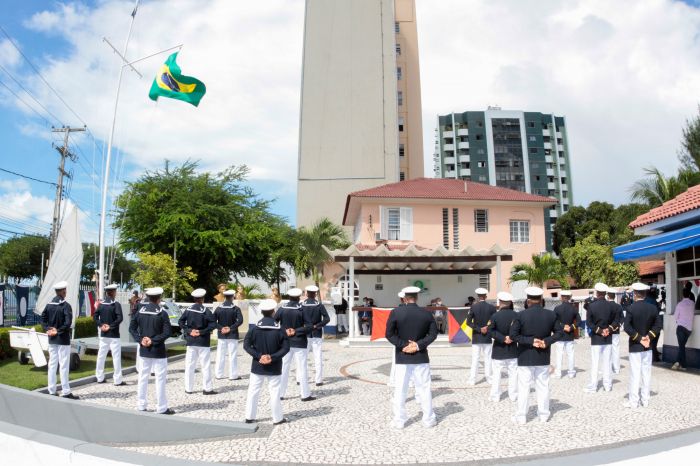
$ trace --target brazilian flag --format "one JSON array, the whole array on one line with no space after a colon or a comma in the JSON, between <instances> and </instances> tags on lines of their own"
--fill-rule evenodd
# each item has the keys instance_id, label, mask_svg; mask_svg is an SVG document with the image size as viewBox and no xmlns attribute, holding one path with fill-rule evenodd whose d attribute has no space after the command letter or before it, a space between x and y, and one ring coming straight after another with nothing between
<instances>
[{"instance_id":1,"label":"brazilian flag","mask_svg":"<svg viewBox=\"0 0 700 466\"><path fill-rule=\"evenodd\" d=\"M155 101L160 97L165 97L184 101L198 107L200 101L206 92L206 88L204 83L192 77L183 75L180 68L176 62L178 51L170 55L160 69L154 80L149 93L149 98Z\"/></svg>"}]
</instances>

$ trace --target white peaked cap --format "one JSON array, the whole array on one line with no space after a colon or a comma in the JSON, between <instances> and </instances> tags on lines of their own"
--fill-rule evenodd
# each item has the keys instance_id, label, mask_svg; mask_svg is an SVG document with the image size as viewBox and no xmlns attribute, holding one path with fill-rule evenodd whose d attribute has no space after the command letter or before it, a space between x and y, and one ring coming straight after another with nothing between
<instances>
[{"instance_id":1,"label":"white peaked cap","mask_svg":"<svg viewBox=\"0 0 700 466\"><path fill-rule=\"evenodd\" d=\"M54 290L57 290L66 289L68 285L67 281L58 281L60 282L56 282L53 286Z\"/></svg>"},{"instance_id":2,"label":"white peaked cap","mask_svg":"<svg viewBox=\"0 0 700 466\"><path fill-rule=\"evenodd\" d=\"M608 287L607 289L607 293L617 293L617 289L612 287Z\"/></svg>"},{"instance_id":3,"label":"white peaked cap","mask_svg":"<svg viewBox=\"0 0 700 466\"><path fill-rule=\"evenodd\" d=\"M404 294L415 294L420 293L421 289L419 287L413 286L409 286L404 288L401 290Z\"/></svg>"},{"instance_id":4,"label":"white peaked cap","mask_svg":"<svg viewBox=\"0 0 700 466\"><path fill-rule=\"evenodd\" d=\"M310 285L305 287L305 291L310 292L318 292L319 290L318 286L312 285Z\"/></svg>"},{"instance_id":5,"label":"white peaked cap","mask_svg":"<svg viewBox=\"0 0 700 466\"><path fill-rule=\"evenodd\" d=\"M118 289L119 284L112 284L105 286L104 290L114 290Z\"/></svg>"},{"instance_id":6,"label":"white peaked cap","mask_svg":"<svg viewBox=\"0 0 700 466\"><path fill-rule=\"evenodd\" d=\"M150 288L146 289L146 295L151 296L155 296L162 295L164 291L162 287L152 287L154 288Z\"/></svg>"},{"instance_id":7,"label":"white peaked cap","mask_svg":"<svg viewBox=\"0 0 700 466\"><path fill-rule=\"evenodd\" d=\"M287 294L291 297L299 297L302 295L303 291L299 288L292 288L288 290Z\"/></svg>"},{"instance_id":8,"label":"white peaked cap","mask_svg":"<svg viewBox=\"0 0 700 466\"><path fill-rule=\"evenodd\" d=\"M399 291L398 293L398 297L401 298L405 298L405 292L403 291Z\"/></svg>"},{"instance_id":9,"label":"white peaked cap","mask_svg":"<svg viewBox=\"0 0 700 466\"><path fill-rule=\"evenodd\" d=\"M638 282L631 284L632 291L647 291L651 288L648 285Z\"/></svg>"},{"instance_id":10,"label":"white peaked cap","mask_svg":"<svg viewBox=\"0 0 700 466\"><path fill-rule=\"evenodd\" d=\"M543 295L544 291L541 288L537 287L529 287L525 289L525 294L528 296L538 297Z\"/></svg>"},{"instance_id":11,"label":"white peaked cap","mask_svg":"<svg viewBox=\"0 0 700 466\"><path fill-rule=\"evenodd\" d=\"M484 288L478 288L475 290L475 294L480 295L486 295L488 294L488 290Z\"/></svg>"},{"instance_id":12,"label":"white peaked cap","mask_svg":"<svg viewBox=\"0 0 700 466\"><path fill-rule=\"evenodd\" d=\"M598 282L600 283L596 283L594 286L595 291L600 292L607 292L608 290L608 288L606 284L602 283Z\"/></svg>"},{"instance_id":13,"label":"white peaked cap","mask_svg":"<svg viewBox=\"0 0 700 466\"><path fill-rule=\"evenodd\" d=\"M235 295L235 290L228 289L224 291L223 290L223 295L226 296L231 296Z\"/></svg>"},{"instance_id":14,"label":"white peaked cap","mask_svg":"<svg viewBox=\"0 0 700 466\"><path fill-rule=\"evenodd\" d=\"M513 301L513 297L511 293L505 292L501 292L497 293L497 299L500 301L507 302L511 302Z\"/></svg>"},{"instance_id":15,"label":"white peaked cap","mask_svg":"<svg viewBox=\"0 0 700 466\"><path fill-rule=\"evenodd\" d=\"M199 289L196 289L191 292L191 296L195 298L201 298L205 296L206 294L206 290L201 288L197 288Z\"/></svg>"},{"instance_id":16,"label":"white peaked cap","mask_svg":"<svg viewBox=\"0 0 700 466\"><path fill-rule=\"evenodd\" d=\"M259 305L259 309L262 311L266 311L275 310L277 303L275 300L271 299L265 299L260 301Z\"/></svg>"},{"instance_id":17,"label":"white peaked cap","mask_svg":"<svg viewBox=\"0 0 700 466\"><path fill-rule=\"evenodd\" d=\"M561 296L572 296L572 291L570 290L561 290L560 293Z\"/></svg>"}]
</instances>

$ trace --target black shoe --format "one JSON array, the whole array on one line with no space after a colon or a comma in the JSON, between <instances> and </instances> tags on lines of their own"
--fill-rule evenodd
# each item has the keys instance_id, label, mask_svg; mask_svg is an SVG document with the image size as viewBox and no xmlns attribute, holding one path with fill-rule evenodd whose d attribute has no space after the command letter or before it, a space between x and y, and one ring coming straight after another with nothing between
<instances>
[{"instance_id":1,"label":"black shoe","mask_svg":"<svg viewBox=\"0 0 700 466\"><path fill-rule=\"evenodd\" d=\"M241 379L240 375L239 377L236 377L228 380L234 381L241 380Z\"/></svg>"},{"instance_id":2,"label":"black shoe","mask_svg":"<svg viewBox=\"0 0 700 466\"><path fill-rule=\"evenodd\" d=\"M193 392L189 391L185 391L185 393L189 395L193 394Z\"/></svg>"},{"instance_id":3,"label":"black shoe","mask_svg":"<svg viewBox=\"0 0 700 466\"><path fill-rule=\"evenodd\" d=\"M300 382L296 382L297 385L300 385Z\"/></svg>"},{"instance_id":4,"label":"black shoe","mask_svg":"<svg viewBox=\"0 0 700 466\"><path fill-rule=\"evenodd\" d=\"M107 381L103 379L102 381L96 381L96 383L101 384L107 383L105 382Z\"/></svg>"},{"instance_id":5,"label":"black shoe","mask_svg":"<svg viewBox=\"0 0 700 466\"><path fill-rule=\"evenodd\" d=\"M122 382L118 384L114 384L115 387L122 386L126 386L127 384L126 382L122 381Z\"/></svg>"},{"instance_id":6,"label":"black shoe","mask_svg":"<svg viewBox=\"0 0 700 466\"><path fill-rule=\"evenodd\" d=\"M247 424L251 424L256 422L256 420L254 420L246 419L245 422Z\"/></svg>"},{"instance_id":7,"label":"black shoe","mask_svg":"<svg viewBox=\"0 0 700 466\"><path fill-rule=\"evenodd\" d=\"M53 393L48 393L48 395L53 396L59 396L58 393L55 393L51 394Z\"/></svg>"},{"instance_id":8,"label":"black shoe","mask_svg":"<svg viewBox=\"0 0 700 466\"><path fill-rule=\"evenodd\" d=\"M274 423L273 424L273 425L277 425L284 424L288 422L289 422L287 418L283 418L281 421Z\"/></svg>"},{"instance_id":9,"label":"black shoe","mask_svg":"<svg viewBox=\"0 0 700 466\"><path fill-rule=\"evenodd\" d=\"M174 415L175 413L175 411L169 408L167 410L159 414L168 415Z\"/></svg>"},{"instance_id":10,"label":"black shoe","mask_svg":"<svg viewBox=\"0 0 700 466\"><path fill-rule=\"evenodd\" d=\"M301 401L304 402L316 400L316 397L312 396L309 396L305 398L301 398Z\"/></svg>"},{"instance_id":11,"label":"black shoe","mask_svg":"<svg viewBox=\"0 0 700 466\"><path fill-rule=\"evenodd\" d=\"M318 383L316 383L315 386L320 387L318 386L322 386L325 384L322 382Z\"/></svg>"},{"instance_id":12,"label":"black shoe","mask_svg":"<svg viewBox=\"0 0 700 466\"><path fill-rule=\"evenodd\" d=\"M280 397L280 401L284 401L286 399L284 397Z\"/></svg>"},{"instance_id":13,"label":"black shoe","mask_svg":"<svg viewBox=\"0 0 700 466\"><path fill-rule=\"evenodd\" d=\"M64 395L62 395L62 398L71 399L75 400L79 399L79 397L71 393Z\"/></svg>"},{"instance_id":14,"label":"black shoe","mask_svg":"<svg viewBox=\"0 0 700 466\"><path fill-rule=\"evenodd\" d=\"M218 380L223 380L226 378L224 377L215 377L217 381Z\"/></svg>"},{"instance_id":15,"label":"black shoe","mask_svg":"<svg viewBox=\"0 0 700 466\"><path fill-rule=\"evenodd\" d=\"M214 390L207 391L205 390L201 393L204 395L213 395L218 394L218 392Z\"/></svg>"}]
</instances>

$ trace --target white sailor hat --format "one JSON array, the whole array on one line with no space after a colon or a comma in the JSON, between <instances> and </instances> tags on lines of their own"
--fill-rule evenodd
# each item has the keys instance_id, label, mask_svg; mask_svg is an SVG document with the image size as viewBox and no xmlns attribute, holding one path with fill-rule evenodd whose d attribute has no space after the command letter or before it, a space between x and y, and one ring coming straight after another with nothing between
<instances>
[{"instance_id":1,"label":"white sailor hat","mask_svg":"<svg viewBox=\"0 0 700 466\"><path fill-rule=\"evenodd\" d=\"M230 289L226 289L228 290L223 291L223 295L226 296L231 296L235 295L235 290Z\"/></svg>"},{"instance_id":2,"label":"white sailor hat","mask_svg":"<svg viewBox=\"0 0 700 466\"><path fill-rule=\"evenodd\" d=\"M309 285L305 287L305 290L308 292L318 292L319 290L318 286L313 285Z\"/></svg>"},{"instance_id":3,"label":"white sailor hat","mask_svg":"<svg viewBox=\"0 0 700 466\"><path fill-rule=\"evenodd\" d=\"M118 288L118 284L112 284L105 286L104 290L116 290Z\"/></svg>"},{"instance_id":4,"label":"white sailor hat","mask_svg":"<svg viewBox=\"0 0 700 466\"><path fill-rule=\"evenodd\" d=\"M265 299L260 301L259 305L259 309L262 311L271 311L276 309L277 303L275 300L271 299Z\"/></svg>"},{"instance_id":5,"label":"white sailor hat","mask_svg":"<svg viewBox=\"0 0 700 466\"><path fill-rule=\"evenodd\" d=\"M146 295L151 296L157 296L162 295L164 291L162 287L154 287L146 289Z\"/></svg>"},{"instance_id":6,"label":"white sailor hat","mask_svg":"<svg viewBox=\"0 0 700 466\"><path fill-rule=\"evenodd\" d=\"M561 296L572 296L572 291L570 290L561 290L560 293Z\"/></svg>"},{"instance_id":7,"label":"white sailor hat","mask_svg":"<svg viewBox=\"0 0 700 466\"><path fill-rule=\"evenodd\" d=\"M596 283L594 286L595 291L600 292L607 292L608 290L608 288L606 284L602 283L598 282L600 283Z\"/></svg>"},{"instance_id":8,"label":"white sailor hat","mask_svg":"<svg viewBox=\"0 0 700 466\"><path fill-rule=\"evenodd\" d=\"M529 297L540 297L542 296L544 292L541 288L537 287L527 287L525 290L525 294Z\"/></svg>"},{"instance_id":9,"label":"white sailor hat","mask_svg":"<svg viewBox=\"0 0 700 466\"><path fill-rule=\"evenodd\" d=\"M416 294L420 293L421 289L419 287L413 286L409 286L404 288L401 290L404 294Z\"/></svg>"},{"instance_id":10,"label":"white sailor hat","mask_svg":"<svg viewBox=\"0 0 700 466\"><path fill-rule=\"evenodd\" d=\"M68 285L67 281L58 281L60 282L56 282L53 286L54 290L59 290L66 289Z\"/></svg>"},{"instance_id":11,"label":"white sailor hat","mask_svg":"<svg viewBox=\"0 0 700 466\"><path fill-rule=\"evenodd\" d=\"M201 288L197 288L199 289L196 289L191 292L191 296L195 298L203 298L206 294L206 290Z\"/></svg>"},{"instance_id":12,"label":"white sailor hat","mask_svg":"<svg viewBox=\"0 0 700 466\"><path fill-rule=\"evenodd\" d=\"M632 291L647 291L651 288L648 285L638 282L631 284Z\"/></svg>"},{"instance_id":13,"label":"white sailor hat","mask_svg":"<svg viewBox=\"0 0 700 466\"><path fill-rule=\"evenodd\" d=\"M497 293L497 298L499 301L506 302L511 302L513 301L513 297L511 293L506 292L502 291Z\"/></svg>"},{"instance_id":14,"label":"white sailor hat","mask_svg":"<svg viewBox=\"0 0 700 466\"><path fill-rule=\"evenodd\" d=\"M486 295L488 294L488 290L480 287L475 290L475 294L480 295Z\"/></svg>"},{"instance_id":15,"label":"white sailor hat","mask_svg":"<svg viewBox=\"0 0 700 466\"><path fill-rule=\"evenodd\" d=\"M299 297L302 295L303 291L299 288L292 288L288 290L287 294L291 297Z\"/></svg>"},{"instance_id":16,"label":"white sailor hat","mask_svg":"<svg viewBox=\"0 0 700 466\"><path fill-rule=\"evenodd\" d=\"M607 287L607 293L609 294L613 294L617 293L617 289L612 287Z\"/></svg>"},{"instance_id":17,"label":"white sailor hat","mask_svg":"<svg viewBox=\"0 0 700 466\"><path fill-rule=\"evenodd\" d=\"M401 298L405 298L405 292L403 290L398 292L398 297Z\"/></svg>"}]
</instances>

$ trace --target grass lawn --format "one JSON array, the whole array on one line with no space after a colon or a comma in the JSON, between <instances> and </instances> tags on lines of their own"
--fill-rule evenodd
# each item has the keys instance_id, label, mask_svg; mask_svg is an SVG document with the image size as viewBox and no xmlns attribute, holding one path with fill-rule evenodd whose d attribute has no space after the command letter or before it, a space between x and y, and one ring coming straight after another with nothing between
<instances>
[{"instance_id":1,"label":"grass lawn","mask_svg":"<svg viewBox=\"0 0 700 466\"><path fill-rule=\"evenodd\" d=\"M46 387L47 383L47 367L37 368L32 364L20 365L14 357L13 359L0 361L0 383L24 389L31 390ZM94 375L97 356L95 351L93 354L88 353L82 358L79 371L70 371L70 379L72 380ZM168 356L173 356L185 353L186 349L184 345L181 345L168 348ZM135 361L122 356L122 364L124 368L134 365ZM112 372L112 361L109 355L105 365L105 372ZM60 377L58 381L60 386Z\"/></svg>"}]
</instances>

